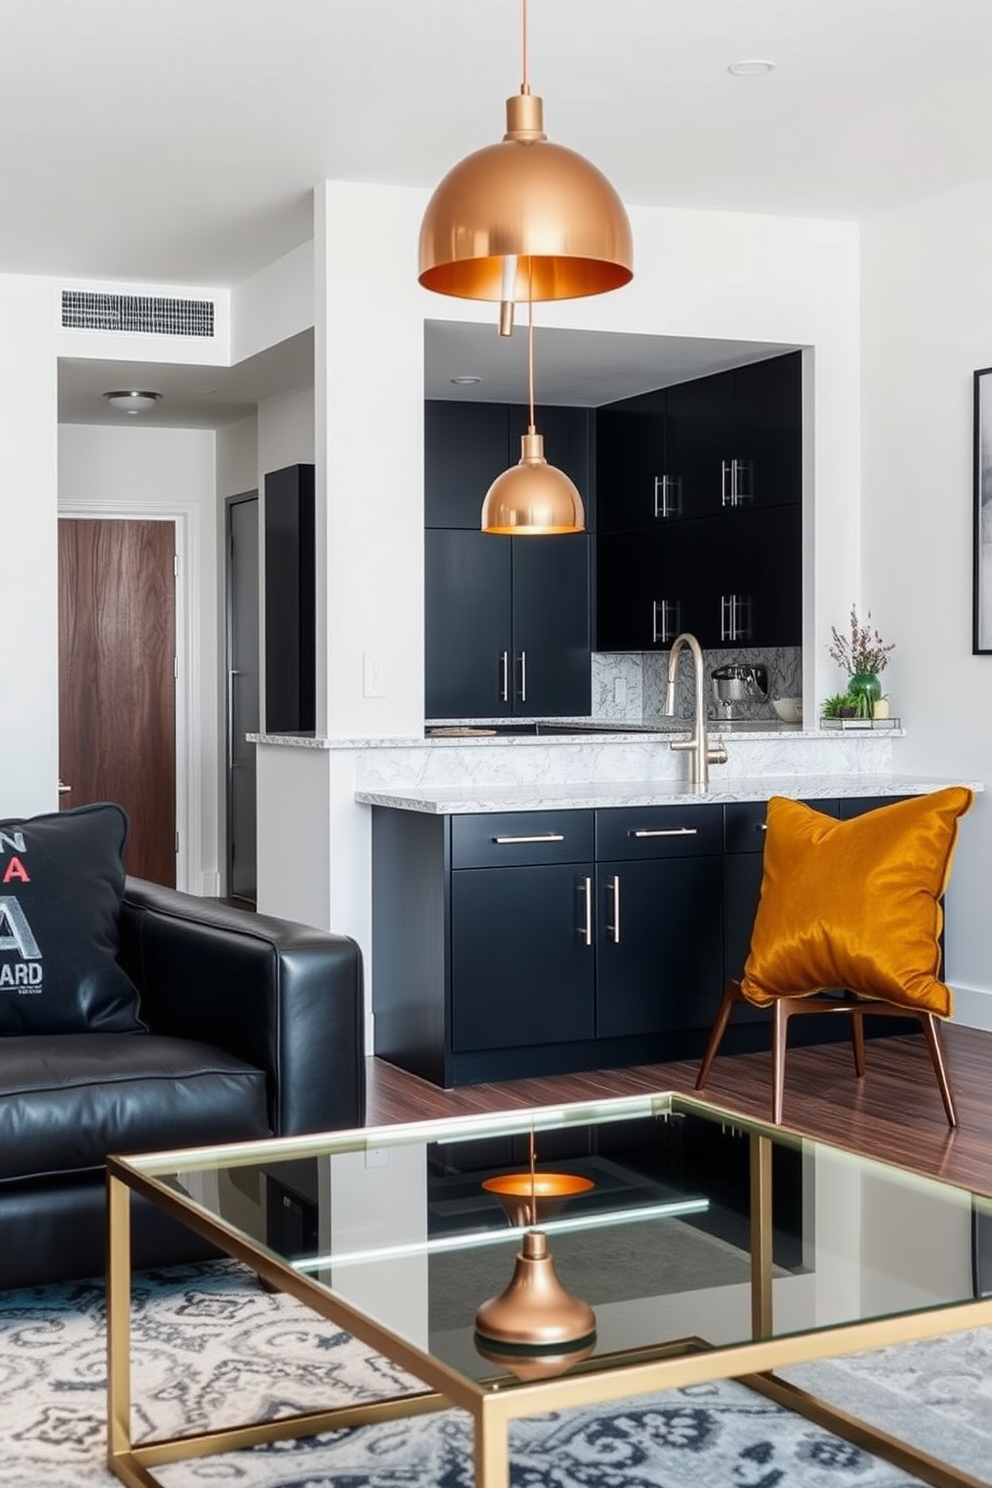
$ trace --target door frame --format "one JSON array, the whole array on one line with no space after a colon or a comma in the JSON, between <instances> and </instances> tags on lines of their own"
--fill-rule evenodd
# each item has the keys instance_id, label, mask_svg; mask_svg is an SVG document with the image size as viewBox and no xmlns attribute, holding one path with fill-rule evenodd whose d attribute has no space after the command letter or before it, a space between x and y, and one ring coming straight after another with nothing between
<instances>
[{"instance_id":1,"label":"door frame","mask_svg":"<svg viewBox=\"0 0 992 1488\"><path fill-rule=\"evenodd\" d=\"M232 569L232 508L237 504L255 501L256 509L258 552L262 553L262 510L260 489L255 487L225 497L223 519L223 597L224 631L222 645L224 676L224 742L223 749L224 771L224 818L222 832L223 866L223 890L229 897L232 893L233 867L231 852L231 824L233 813L232 747L232 715L231 698L233 613L231 573ZM258 671L257 680L259 709L261 709L263 652L261 632L258 641ZM256 587L259 624L262 612L262 583L259 569ZM257 854L256 850L256 895L257 891ZM256 789L256 823L257 819L257 793Z\"/></svg>"},{"instance_id":2,"label":"door frame","mask_svg":"<svg viewBox=\"0 0 992 1488\"><path fill-rule=\"evenodd\" d=\"M193 748L193 741L203 736L199 656L193 643L200 621L197 582L200 552L199 511L192 503L158 503L136 506L132 502L78 498L58 502L57 518L103 520L170 521L174 523L177 561L175 600L175 643L178 671L176 682L176 829L180 837L176 859L176 888L199 894L206 891L193 880L204 878L201 859L203 783L199 752Z\"/></svg>"}]
</instances>

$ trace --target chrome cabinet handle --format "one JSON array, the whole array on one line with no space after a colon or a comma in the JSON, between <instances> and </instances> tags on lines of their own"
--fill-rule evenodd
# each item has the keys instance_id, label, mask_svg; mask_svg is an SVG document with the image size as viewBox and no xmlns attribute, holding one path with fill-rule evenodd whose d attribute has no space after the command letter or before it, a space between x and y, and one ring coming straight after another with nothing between
<instances>
[{"instance_id":1,"label":"chrome cabinet handle","mask_svg":"<svg viewBox=\"0 0 992 1488\"><path fill-rule=\"evenodd\" d=\"M496 836L491 839L492 843L498 845L539 843L550 842L561 842L565 840L564 835L550 832L545 834L535 835Z\"/></svg>"},{"instance_id":2,"label":"chrome cabinet handle","mask_svg":"<svg viewBox=\"0 0 992 1488\"><path fill-rule=\"evenodd\" d=\"M698 829L685 827L669 829L640 829L632 830L627 834L636 839L671 837L697 835Z\"/></svg>"},{"instance_id":3,"label":"chrome cabinet handle","mask_svg":"<svg viewBox=\"0 0 992 1488\"><path fill-rule=\"evenodd\" d=\"M740 641L749 639L751 630L751 599L749 595L721 595L721 639L725 641Z\"/></svg>"},{"instance_id":4,"label":"chrome cabinet handle","mask_svg":"<svg viewBox=\"0 0 992 1488\"><path fill-rule=\"evenodd\" d=\"M521 702L526 702L527 679L526 676L526 651L522 650L520 654L520 698Z\"/></svg>"},{"instance_id":5,"label":"chrome cabinet handle","mask_svg":"<svg viewBox=\"0 0 992 1488\"><path fill-rule=\"evenodd\" d=\"M509 701L509 658L508 653L505 649L501 654L501 699L504 703Z\"/></svg>"},{"instance_id":6,"label":"chrome cabinet handle","mask_svg":"<svg viewBox=\"0 0 992 1488\"><path fill-rule=\"evenodd\" d=\"M721 463L721 505L725 507L733 504L732 491L732 486L728 491L728 485L727 478L729 470L729 466L727 461L723 460Z\"/></svg>"},{"instance_id":7,"label":"chrome cabinet handle","mask_svg":"<svg viewBox=\"0 0 992 1488\"><path fill-rule=\"evenodd\" d=\"M652 601L652 643L670 643L680 631L680 601L663 599Z\"/></svg>"},{"instance_id":8,"label":"chrome cabinet handle","mask_svg":"<svg viewBox=\"0 0 992 1488\"><path fill-rule=\"evenodd\" d=\"M591 877L586 876L583 881L583 890L585 905L585 910L583 931L584 943L587 947L593 944L592 930L592 913L593 905L592 882Z\"/></svg>"},{"instance_id":9,"label":"chrome cabinet handle","mask_svg":"<svg viewBox=\"0 0 992 1488\"><path fill-rule=\"evenodd\" d=\"M665 474L654 478L654 515L656 519L668 519L681 514L681 485L678 479Z\"/></svg>"},{"instance_id":10,"label":"chrome cabinet handle","mask_svg":"<svg viewBox=\"0 0 992 1488\"><path fill-rule=\"evenodd\" d=\"M62 794L71 792L72 786L64 783L60 778L58 784L58 793Z\"/></svg>"},{"instance_id":11,"label":"chrome cabinet handle","mask_svg":"<svg viewBox=\"0 0 992 1488\"><path fill-rule=\"evenodd\" d=\"M619 944L621 939L620 924L620 879L618 873L611 879L608 887L612 898L613 908L613 919L612 924L608 924L607 928L611 939L615 944Z\"/></svg>"}]
</instances>

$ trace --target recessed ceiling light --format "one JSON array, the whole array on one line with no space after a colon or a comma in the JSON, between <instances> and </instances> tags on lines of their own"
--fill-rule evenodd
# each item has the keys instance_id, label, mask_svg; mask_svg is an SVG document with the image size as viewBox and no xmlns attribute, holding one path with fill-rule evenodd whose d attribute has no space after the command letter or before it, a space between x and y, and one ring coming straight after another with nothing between
<instances>
[{"instance_id":1,"label":"recessed ceiling light","mask_svg":"<svg viewBox=\"0 0 992 1488\"><path fill-rule=\"evenodd\" d=\"M457 385L475 385L480 383L482 379L477 375L461 375L450 378L451 383Z\"/></svg>"},{"instance_id":2,"label":"recessed ceiling light","mask_svg":"<svg viewBox=\"0 0 992 1488\"><path fill-rule=\"evenodd\" d=\"M103 394L104 399L113 407L124 413L135 415L151 408L163 395L155 391L141 390L115 390Z\"/></svg>"},{"instance_id":3,"label":"recessed ceiling light","mask_svg":"<svg viewBox=\"0 0 992 1488\"><path fill-rule=\"evenodd\" d=\"M752 76L765 74L774 70L776 64L770 60L758 59L744 59L728 65L727 71L734 76Z\"/></svg>"}]
</instances>

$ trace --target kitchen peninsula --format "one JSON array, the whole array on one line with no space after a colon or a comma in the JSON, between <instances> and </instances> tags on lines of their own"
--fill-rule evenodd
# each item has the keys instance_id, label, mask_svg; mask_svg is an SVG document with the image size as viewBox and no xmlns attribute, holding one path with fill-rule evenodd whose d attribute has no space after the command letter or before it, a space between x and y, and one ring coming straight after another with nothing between
<instances>
[{"instance_id":1,"label":"kitchen peninsula","mask_svg":"<svg viewBox=\"0 0 992 1488\"><path fill-rule=\"evenodd\" d=\"M305 748L350 757L355 803L371 817L371 970L375 1053L441 1086L699 1055L727 977L741 972L760 886L765 805L772 794L791 796L838 817L853 816L890 800L960 782L896 773L891 756L902 731L839 733L776 724L712 728L711 741L726 744L728 763L712 768L709 788L701 794L687 785L686 761L669 746L687 735L684 723L673 729L430 738L325 740L259 736L260 748ZM767 1014L748 1008L729 1030L725 1051L768 1046ZM808 1018L801 1032L810 1039L836 1036L833 1022Z\"/></svg>"}]
</instances>

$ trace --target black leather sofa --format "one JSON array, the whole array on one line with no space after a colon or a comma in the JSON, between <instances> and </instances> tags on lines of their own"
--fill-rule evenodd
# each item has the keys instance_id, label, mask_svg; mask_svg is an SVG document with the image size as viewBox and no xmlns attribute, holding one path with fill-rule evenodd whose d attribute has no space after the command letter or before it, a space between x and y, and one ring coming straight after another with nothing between
<instances>
[{"instance_id":1,"label":"black leather sofa","mask_svg":"<svg viewBox=\"0 0 992 1488\"><path fill-rule=\"evenodd\" d=\"M88 1032L17 1035L0 1038L0 1289L101 1275L105 1267L105 1157L110 1153L140 1152L362 1125L365 1113L362 964L359 947L349 939L132 879L125 882L117 959L140 992L140 1017L148 1032ZM137 1270L197 1258L208 1253L203 1243L150 1206L133 1200L133 1262Z\"/></svg>"}]
</instances>

